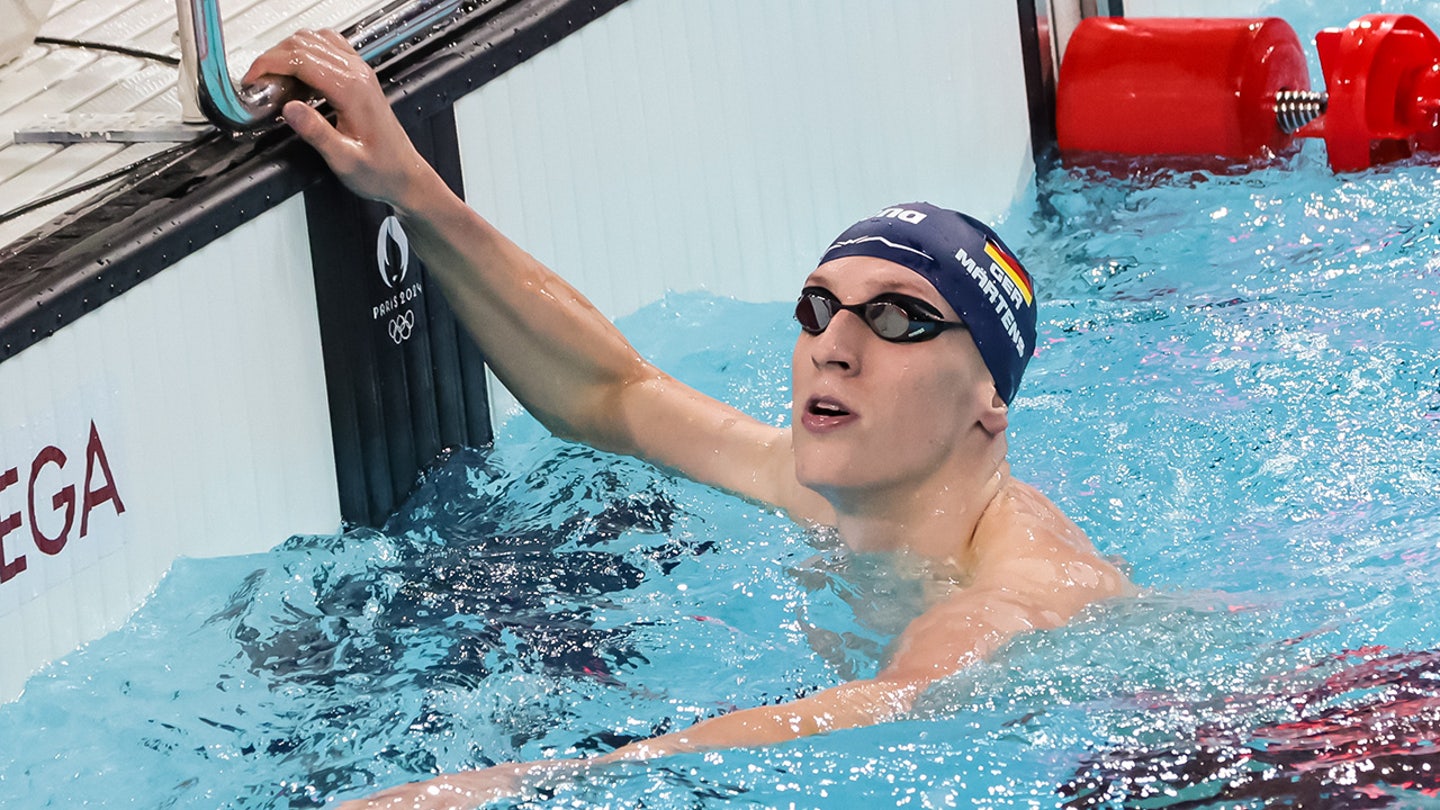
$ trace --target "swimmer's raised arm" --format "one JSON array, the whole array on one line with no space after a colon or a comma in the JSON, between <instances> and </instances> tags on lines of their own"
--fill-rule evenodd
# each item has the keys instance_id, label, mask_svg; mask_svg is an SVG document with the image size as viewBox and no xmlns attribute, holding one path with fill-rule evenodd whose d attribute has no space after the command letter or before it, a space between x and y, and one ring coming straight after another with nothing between
<instances>
[{"instance_id":1,"label":"swimmer's raised arm","mask_svg":"<svg viewBox=\"0 0 1440 810\"><path fill-rule=\"evenodd\" d=\"M309 105L292 101L283 109L287 123L320 153L343 182L358 194L391 204L405 226L411 245L443 288L451 304L506 387L552 432L605 450L637 456L749 498L782 507L798 518L827 519L831 509L819 496L797 484L791 460L789 431L768 426L671 378L638 355L617 329L575 289L508 239L458 198L418 153L391 110L374 73L334 31L301 31L259 57L245 76L247 83L267 74L293 76L325 97L337 114L334 126Z\"/></svg>"}]
</instances>

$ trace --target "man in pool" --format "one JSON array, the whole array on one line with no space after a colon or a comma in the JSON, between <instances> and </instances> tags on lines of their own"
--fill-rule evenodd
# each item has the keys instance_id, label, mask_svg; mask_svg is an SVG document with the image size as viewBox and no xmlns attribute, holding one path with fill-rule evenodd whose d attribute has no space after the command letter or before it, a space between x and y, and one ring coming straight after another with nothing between
<instances>
[{"instance_id":1,"label":"man in pool","mask_svg":"<svg viewBox=\"0 0 1440 810\"><path fill-rule=\"evenodd\" d=\"M911 555L927 562L934 586L926 610L903 631L878 676L837 686L788 703L736 711L667 735L632 743L596 760L511 764L394 788L358 803L357 807L468 807L521 791L526 785L598 762L649 759L682 752L767 744L905 717L925 687L989 655L1019 633L1062 626L1090 603L1132 592L1125 575L1099 556L1083 532L1038 491L1012 477L1006 460L1008 411L1035 342L1035 310L1030 278L993 231L963 214L920 203L895 206L853 225L830 246L804 284L795 314L802 327L792 355L792 427L774 428L683 385L640 357L614 326L565 281L516 246L456 197L419 155L392 113L374 74L334 31L301 31L255 61L244 81L270 74L295 77L327 99L337 115L334 126L305 103L287 103L284 118L356 193L392 205L430 270L504 384L551 432L608 451L632 455L745 498L778 507L800 523L833 526L851 550Z\"/></svg>"}]
</instances>

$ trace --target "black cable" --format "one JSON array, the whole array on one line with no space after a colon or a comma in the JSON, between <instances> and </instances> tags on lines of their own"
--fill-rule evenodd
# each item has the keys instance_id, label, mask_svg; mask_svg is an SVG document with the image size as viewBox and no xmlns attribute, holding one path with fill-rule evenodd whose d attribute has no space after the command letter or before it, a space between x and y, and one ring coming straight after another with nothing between
<instances>
[{"instance_id":1,"label":"black cable","mask_svg":"<svg viewBox=\"0 0 1440 810\"><path fill-rule=\"evenodd\" d=\"M146 169L153 165L163 162L175 153L192 146L189 142L174 145L125 166L43 196L11 210L0 214L0 224L4 223L77 193L88 190L130 173Z\"/></svg>"},{"instance_id":2,"label":"black cable","mask_svg":"<svg viewBox=\"0 0 1440 810\"><path fill-rule=\"evenodd\" d=\"M179 58L163 54L113 44L42 36L38 36L34 38L34 43L72 47L111 52L146 59L173 66L181 64Z\"/></svg>"}]
</instances>

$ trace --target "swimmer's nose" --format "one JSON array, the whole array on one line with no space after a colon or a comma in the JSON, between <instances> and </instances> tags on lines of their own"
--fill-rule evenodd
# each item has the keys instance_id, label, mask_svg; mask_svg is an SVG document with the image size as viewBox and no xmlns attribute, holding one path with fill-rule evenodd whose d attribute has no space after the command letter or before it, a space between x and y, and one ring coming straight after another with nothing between
<instances>
[{"instance_id":1,"label":"swimmer's nose","mask_svg":"<svg viewBox=\"0 0 1440 810\"><path fill-rule=\"evenodd\" d=\"M872 333L857 313L843 310L835 314L825 331L814 337L811 354L815 366L820 369L828 368L851 372L858 371L861 350L866 339Z\"/></svg>"}]
</instances>

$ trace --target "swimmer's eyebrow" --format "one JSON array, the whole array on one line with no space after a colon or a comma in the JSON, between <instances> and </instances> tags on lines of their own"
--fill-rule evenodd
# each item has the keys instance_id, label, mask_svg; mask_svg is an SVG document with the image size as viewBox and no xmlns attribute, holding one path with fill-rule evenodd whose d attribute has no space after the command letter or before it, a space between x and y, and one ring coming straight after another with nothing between
<instances>
[{"instance_id":1,"label":"swimmer's eyebrow","mask_svg":"<svg viewBox=\"0 0 1440 810\"><path fill-rule=\"evenodd\" d=\"M862 284L865 291L860 300L868 301L880 295L891 294L901 294L918 299L928 304L940 312L944 312L943 297L922 277L907 270L904 276L865 279ZM834 290L834 279L829 277L822 268L818 268L803 280L801 291L808 288L822 288L836 297L841 298Z\"/></svg>"},{"instance_id":2,"label":"swimmer's eyebrow","mask_svg":"<svg viewBox=\"0 0 1440 810\"><path fill-rule=\"evenodd\" d=\"M817 268L809 273L802 282L801 288L816 286L828 287L828 281L825 277L825 274L821 268Z\"/></svg>"}]
</instances>

